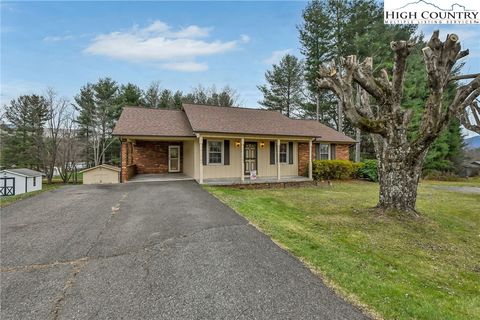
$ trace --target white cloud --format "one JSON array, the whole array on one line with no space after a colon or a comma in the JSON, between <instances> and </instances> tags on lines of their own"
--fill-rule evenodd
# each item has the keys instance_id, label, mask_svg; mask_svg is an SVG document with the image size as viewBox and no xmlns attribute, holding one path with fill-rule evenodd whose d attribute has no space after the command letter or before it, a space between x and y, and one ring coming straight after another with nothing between
<instances>
[{"instance_id":1,"label":"white cloud","mask_svg":"<svg viewBox=\"0 0 480 320\"><path fill-rule=\"evenodd\" d=\"M251 41L249 40L251 40L249 36L245 34L243 34L240 37L240 41L243 43L247 43Z\"/></svg>"},{"instance_id":2,"label":"white cloud","mask_svg":"<svg viewBox=\"0 0 480 320\"><path fill-rule=\"evenodd\" d=\"M171 62L169 63L160 64L162 68L172 70L186 72L197 72L204 71L208 70L208 66L206 63L190 62Z\"/></svg>"},{"instance_id":3,"label":"white cloud","mask_svg":"<svg viewBox=\"0 0 480 320\"><path fill-rule=\"evenodd\" d=\"M198 71L203 71L208 69L208 64L194 61L199 57L224 53L236 49L240 43L246 43L251 39L247 36L242 34L239 40L225 41L209 41L198 39L209 37L212 27L201 27L192 25L175 30L167 24L158 20L143 28L135 26L130 30L113 32L108 34L103 34L96 36L84 52L95 55L100 55L120 60L132 62L160 62L160 66L167 69L187 72Z\"/></svg>"},{"instance_id":4,"label":"white cloud","mask_svg":"<svg viewBox=\"0 0 480 320\"><path fill-rule=\"evenodd\" d=\"M263 63L270 64L274 64L279 62L283 56L291 52L293 50L291 49L286 49L282 50L279 50L273 51L271 55L263 61L265 62Z\"/></svg>"},{"instance_id":5,"label":"white cloud","mask_svg":"<svg viewBox=\"0 0 480 320\"><path fill-rule=\"evenodd\" d=\"M65 41L73 39L73 36L69 35L64 35L66 36L46 36L43 40L43 41L48 42L58 42Z\"/></svg>"}]
</instances>

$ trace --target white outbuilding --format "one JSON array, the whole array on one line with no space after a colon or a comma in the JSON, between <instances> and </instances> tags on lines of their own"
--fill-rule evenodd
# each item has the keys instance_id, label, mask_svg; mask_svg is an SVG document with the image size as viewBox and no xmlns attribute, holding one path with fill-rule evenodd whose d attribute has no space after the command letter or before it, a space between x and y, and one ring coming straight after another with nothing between
<instances>
[{"instance_id":1,"label":"white outbuilding","mask_svg":"<svg viewBox=\"0 0 480 320\"><path fill-rule=\"evenodd\" d=\"M23 168L16 168L14 169L6 169L0 171L0 196L5 196L16 195L34 191L42 190L42 179L43 173L34 170Z\"/></svg>"}]
</instances>

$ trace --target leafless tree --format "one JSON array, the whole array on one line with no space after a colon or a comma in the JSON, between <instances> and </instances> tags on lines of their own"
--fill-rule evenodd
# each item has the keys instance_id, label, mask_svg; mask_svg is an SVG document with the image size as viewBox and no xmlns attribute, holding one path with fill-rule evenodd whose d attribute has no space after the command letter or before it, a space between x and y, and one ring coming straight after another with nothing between
<instances>
[{"instance_id":1,"label":"leafless tree","mask_svg":"<svg viewBox=\"0 0 480 320\"><path fill-rule=\"evenodd\" d=\"M45 96L47 102L48 118L46 123L47 127L45 131L45 150L43 158L45 172L46 174L48 183L52 182L55 166L57 162L58 150L60 142L59 134L66 119L69 103L66 98L59 98L56 93L52 88L48 88Z\"/></svg>"},{"instance_id":2,"label":"leafless tree","mask_svg":"<svg viewBox=\"0 0 480 320\"><path fill-rule=\"evenodd\" d=\"M76 170L76 165L82 149L81 142L77 135L78 131L78 127L75 119L75 115L73 111L69 111L65 116L62 128L59 135L58 158L57 163L60 176L64 183L68 183L72 177Z\"/></svg>"},{"instance_id":3,"label":"leafless tree","mask_svg":"<svg viewBox=\"0 0 480 320\"><path fill-rule=\"evenodd\" d=\"M468 76L452 76L452 69L457 61L468 55L468 50L462 51L457 34L448 35L443 43L439 38L439 31L435 31L425 47L422 51L428 79L429 95L424 107L418 132L414 138L409 138L407 133L413 116L413 110L401 107L407 58L415 44L405 41L392 42L391 47L395 54L393 71L391 75L384 68L378 77L373 75L372 58L366 58L362 63L358 62L356 56L352 55L341 61L341 65L336 66L334 61L330 64L320 68L317 82L320 88L332 90L342 102L345 114L354 126L372 135L379 164L379 174L380 190L378 208L382 210L398 210L416 214L415 208L418 184L426 154L428 149L452 118L456 117L480 95L480 75L469 75L475 78L467 84L459 86L452 102L447 106L443 106L444 93L450 81L464 79ZM358 84L366 93L361 103L355 103L354 83ZM374 108L370 105L367 94L375 99L378 107Z\"/></svg>"}]
</instances>

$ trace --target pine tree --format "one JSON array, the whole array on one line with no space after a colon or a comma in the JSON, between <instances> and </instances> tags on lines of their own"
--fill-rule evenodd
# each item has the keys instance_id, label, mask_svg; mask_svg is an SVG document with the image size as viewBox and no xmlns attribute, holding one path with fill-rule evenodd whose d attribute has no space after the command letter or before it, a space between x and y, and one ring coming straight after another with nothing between
<instances>
[{"instance_id":1,"label":"pine tree","mask_svg":"<svg viewBox=\"0 0 480 320\"><path fill-rule=\"evenodd\" d=\"M145 106L151 108L158 108L160 104L160 97L161 93L160 82L158 81L153 81L147 89L144 94L144 98Z\"/></svg>"},{"instance_id":2,"label":"pine tree","mask_svg":"<svg viewBox=\"0 0 480 320\"><path fill-rule=\"evenodd\" d=\"M270 110L274 110L279 111L288 117L293 117L298 108L302 105L303 97L303 66L301 61L293 55L287 54L282 58L278 64L273 64L272 69L267 71L264 75L268 84L264 85L258 86L264 97L263 101L259 101L260 104Z\"/></svg>"},{"instance_id":3,"label":"pine tree","mask_svg":"<svg viewBox=\"0 0 480 320\"><path fill-rule=\"evenodd\" d=\"M44 129L48 116L47 102L44 96L35 95L25 95L11 101L9 105L5 107L5 118L11 125L11 127L4 136L2 157L4 161L2 165L13 166L11 165L30 167L39 170L43 167L44 151L43 143L44 141Z\"/></svg>"},{"instance_id":4,"label":"pine tree","mask_svg":"<svg viewBox=\"0 0 480 320\"><path fill-rule=\"evenodd\" d=\"M144 96L143 92L138 86L131 83L126 84L128 85L122 85L120 88L119 97L119 101L120 105L125 106L140 106L144 105L144 103L143 96Z\"/></svg>"}]
</instances>

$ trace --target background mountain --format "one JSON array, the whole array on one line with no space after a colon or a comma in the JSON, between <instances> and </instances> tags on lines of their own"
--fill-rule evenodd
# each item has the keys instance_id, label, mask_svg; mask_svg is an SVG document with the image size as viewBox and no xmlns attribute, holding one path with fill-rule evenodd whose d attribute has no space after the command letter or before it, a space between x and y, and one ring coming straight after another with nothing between
<instances>
[{"instance_id":1,"label":"background mountain","mask_svg":"<svg viewBox=\"0 0 480 320\"><path fill-rule=\"evenodd\" d=\"M480 136L476 136L472 137L465 139L465 148L468 149L475 149L480 148Z\"/></svg>"}]
</instances>

